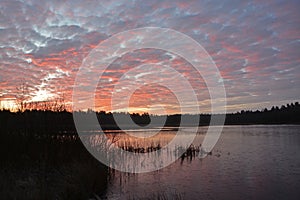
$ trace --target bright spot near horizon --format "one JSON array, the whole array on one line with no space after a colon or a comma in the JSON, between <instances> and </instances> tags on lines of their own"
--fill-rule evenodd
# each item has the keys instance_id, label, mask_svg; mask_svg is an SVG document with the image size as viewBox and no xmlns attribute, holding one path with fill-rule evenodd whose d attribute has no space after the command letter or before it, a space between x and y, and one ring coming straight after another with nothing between
<instances>
[{"instance_id":1,"label":"bright spot near horizon","mask_svg":"<svg viewBox=\"0 0 300 200\"><path fill-rule=\"evenodd\" d=\"M42 89L41 89L35 93L34 92L34 96L30 99L30 102L37 102L48 101L56 97L56 95L49 92L49 91Z\"/></svg>"}]
</instances>

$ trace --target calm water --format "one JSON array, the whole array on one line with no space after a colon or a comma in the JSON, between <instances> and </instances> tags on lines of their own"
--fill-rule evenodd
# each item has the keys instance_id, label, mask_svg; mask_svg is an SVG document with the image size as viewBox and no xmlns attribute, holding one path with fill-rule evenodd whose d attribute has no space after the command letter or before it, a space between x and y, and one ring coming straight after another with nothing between
<instances>
[{"instance_id":1,"label":"calm water","mask_svg":"<svg viewBox=\"0 0 300 200\"><path fill-rule=\"evenodd\" d=\"M110 181L106 197L112 199L148 198L156 194L163 194L171 199L175 194L179 194L184 199L300 199L300 126L286 125L273 126L263 125L256 126L225 126L222 134L218 142L213 151L213 155L207 157L203 159L196 158L192 160L177 161L169 166L158 171L141 174L129 174L116 172L114 177ZM160 138L168 138L177 132L171 131L166 131L160 135ZM205 132L206 128L202 127L199 132ZM200 135L200 141L203 135Z\"/></svg>"}]
</instances>

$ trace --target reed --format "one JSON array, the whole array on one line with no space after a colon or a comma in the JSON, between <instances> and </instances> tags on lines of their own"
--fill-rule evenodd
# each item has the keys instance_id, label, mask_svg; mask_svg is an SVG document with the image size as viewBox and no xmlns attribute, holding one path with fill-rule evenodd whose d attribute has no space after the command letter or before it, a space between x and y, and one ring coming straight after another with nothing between
<instances>
[{"instance_id":1,"label":"reed","mask_svg":"<svg viewBox=\"0 0 300 200\"><path fill-rule=\"evenodd\" d=\"M78 137L74 135L69 135L65 136L61 135L52 136L28 137L21 133L17 132L4 134L2 131L0 150L1 159L0 168L0 195L2 199L87 199L91 197L95 194L100 195L104 194L107 186L108 168L92 157L82 144Z\"/></svg>"}]
</instances>

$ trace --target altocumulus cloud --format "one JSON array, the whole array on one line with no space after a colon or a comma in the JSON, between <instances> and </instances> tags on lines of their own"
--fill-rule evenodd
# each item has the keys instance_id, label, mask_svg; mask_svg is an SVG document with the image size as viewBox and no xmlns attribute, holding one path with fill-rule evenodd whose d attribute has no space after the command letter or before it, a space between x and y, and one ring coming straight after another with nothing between
<instances>
[{"instance_id":1,"label":"altocumulus cloud","mask_svg":"<svg viewBox=\"0 0 300 200\"><path fill-rule=\"evenodd\" d=\"M26 81L30 88L30 100L41 100L59 95L64 94L67 101L71 101L72 89L75 77L83 59L98 43L116 33L130 29L149 26L171 28L184 33L191 37L201 44L213 58L223 78L228 98L228 111L235 111L241 109L259 109L263 107L299 100L300 92L299 88L300 82L300 3L296 1L285 0L265 1L186 1L162 0L144 1L140 0L132 1L95 1L65 0L61 1L31 0L26 1L0 0L0 97L1 101L10 100L16 96L18 86ZM132 67L149 62L168 63L187 77L197 92L199 99L199 104L203 111L209 111L208 95L203 80L193 73L193 68L181 58L167 52L151 50L143 50L127 54L113 63L103 76L99 84L99 107L105 109L109 108L108 102L114 85L123 74ZM151 102L155 101L155 93L159 94L160 98L174 102L172 95L167 90L159 88L155 89L149 87ZM144 99L140 104L145 104Z\"/></svg>"}]
</instances>

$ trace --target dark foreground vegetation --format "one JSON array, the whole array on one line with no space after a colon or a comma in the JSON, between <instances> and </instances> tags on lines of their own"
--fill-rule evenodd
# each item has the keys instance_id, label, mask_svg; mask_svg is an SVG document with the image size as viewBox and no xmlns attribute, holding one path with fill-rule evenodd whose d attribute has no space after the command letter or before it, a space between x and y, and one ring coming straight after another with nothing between
<instances>
[{"instance_id":1,"label":"dark foreground vegetation","mask_svg":"<svg viewBox=\"0 0 300 200\"><path fill-rule=\"evenodd\" d=\"M0 166L0 195L1 199L87 199L100 196L105 192L108 178L108 168L100 163L89 154L82 144L78 137L67 136L59 137L50 137L46 136L40 137L36 135L28 135L21 131L14 131L6 134L1 131L0 150L0 155L1 159Z\"/></svg>"},{"instance_id":2,"label":"dark foreground vegetation","mask_svg":"<svg viewBox=\"0 0 300 200\"><path fill-rule=\"evenodd\" d=\"M1 199L85 199L94 198L96 199L105 193L108 181L111 175L110 169L99 162L88 153L78 136L75 127L72 114L63 109L56 111L44 109L30 109L17 112L12 112L8 110L0 110L0 154L1 158L0 167L0 195ZM300 124L300 104L297 102L279 107L274 107L270 109L265 109L261 111L242 111L237 113L227 114L225 124ZM87 111L89 112L76 112L79 117L87 118L93 115L97 117L100 124L103 129L118 129L112 113ZM163 116L149 116L147 113L142 115L138 114L130 114L131 119L142 127L148 125L152 119L153 126L163 118ZM169 115L164 126L178 126L183 117L186 121L193 120L199 116L193 115ZM181 159L193 157L201 151L195 147L186 152L182 152ZM201 114L200 121L197 125L209 125L211 117L210 115ZM129 116L128 114L118 112L117 116L121 119ZM87 123L85 128L95 130L95 126ZM146 149L142 150L138 149L138 151L149 151Z\"/></svg>"}]
</instances>

